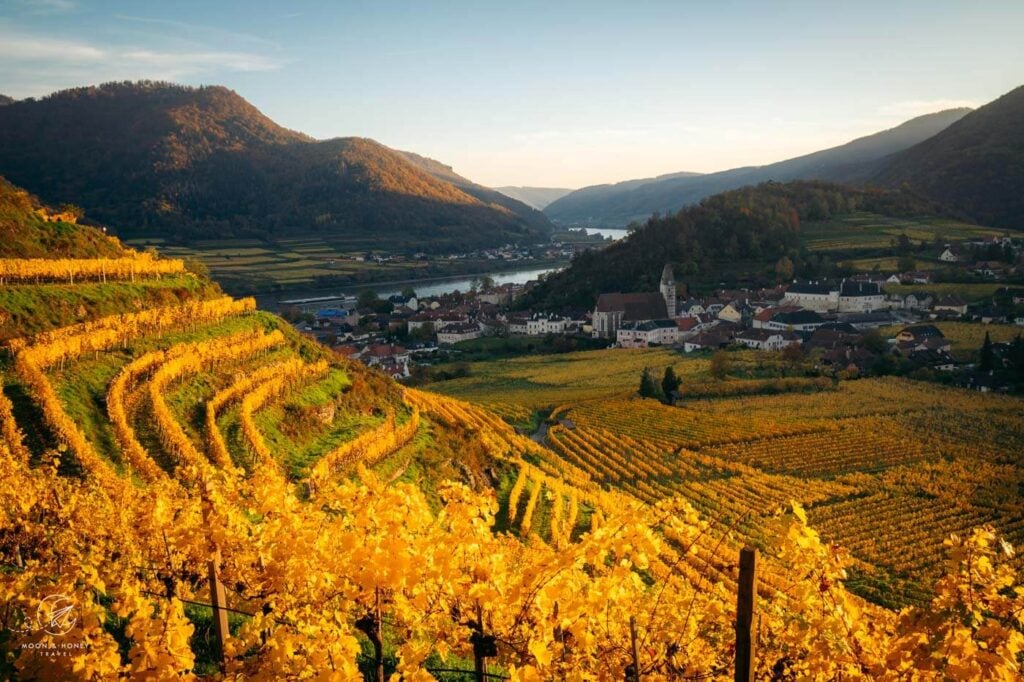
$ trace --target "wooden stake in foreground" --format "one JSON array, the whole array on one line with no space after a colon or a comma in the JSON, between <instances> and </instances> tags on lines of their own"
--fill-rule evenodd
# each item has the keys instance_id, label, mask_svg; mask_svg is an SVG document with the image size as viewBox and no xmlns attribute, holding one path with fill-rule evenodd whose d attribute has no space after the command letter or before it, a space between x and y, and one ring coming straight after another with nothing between
<instances>
[{"instance_id":1,"label":"wooden stake in foreground","mask_svg":"<svg viewBox=\"0 0 1024 682\"><path fill-rule=\"evenodd\" d=\"M755 641L753 635L754 616L756 605L756 587L757 551L754 547L747 546L740 551L740 569L737 602L735 668L735 682L754 682Z\"/></svg>"},{"instance_id":2,"label":"wooden stake in foreground","mask_svg":"<svg viewBox=\"0 0 1024 682\"><path fill-rule=\"evenodd\" d=\"M225 647L229 632L226 605L226 594L224 586L219 577L219 553L209 560L209 581L214 627L217 643L217 657L222 667L225 660Z\"/></svg>"}]
</instances>

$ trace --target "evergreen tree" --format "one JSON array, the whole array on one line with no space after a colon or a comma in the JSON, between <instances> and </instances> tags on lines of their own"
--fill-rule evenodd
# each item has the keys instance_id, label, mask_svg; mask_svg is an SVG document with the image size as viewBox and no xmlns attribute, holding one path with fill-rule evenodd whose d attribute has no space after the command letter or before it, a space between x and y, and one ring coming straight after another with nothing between
<instances>
[{"instance_id":1,"label":"evergreen tree","mask_svg":"<svg viewBox=\"0 0 1024 682\"><path fill-rule=\"evenodd\" d=\"M1019 333L1011 343L1008 358L1013 378L1017 383L1024 383L1024 337Z\"/></svg>"},{"instance_id":2,"label":"evergreen tree","mask_svg":"<svg viewBox=\"0 0 1024 682\"><path fill-rule=\"evenodd\" d=\"M672 393L677 391L681 383L672 366L667 366L661 384L662 393L666 403L672 403Z\"/></svg>"},{"instance_id":3,"label":"evergreen tree","mask_svg":"<svg viewBox=\"0 0 1024 682\"><path fill-rule=\"evenodd\" d=\"M994 369L995 363L994 351L992 345L989 332L986 332L985 338L982 346L980 352L979 369L982 371L989 371Z\"/></svg>"},{"instance_id":4,"label":"evergreen tree","mask_svg":"<svg viewBox=\"0 0 1024 682\"><path fill-rule=\"evenodd\" d=\"M639 395L644 398L648 398L661 399L660 389L649 368L645 368L642 374L640 384Z\"/></svg>"}]
</instances>

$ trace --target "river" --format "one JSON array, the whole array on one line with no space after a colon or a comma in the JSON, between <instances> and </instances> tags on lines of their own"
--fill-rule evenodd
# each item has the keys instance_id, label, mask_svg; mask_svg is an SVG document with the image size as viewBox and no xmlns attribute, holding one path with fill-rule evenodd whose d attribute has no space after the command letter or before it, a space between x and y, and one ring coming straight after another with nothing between
<instances>
[{"instance_id":1,"label":"river","mask_svg":"<svg viewBox=\"0 0 1024 682\"><path fill-rule=\"evenodd\" d=\"M281 293L257 295L256 300L260 308L273 311L278 310L284 302L302 299L338 297L347 294L351 295L368 288L375 290L382 299L400 292L406 288L413 288L419 297L440 295L457 291L467 292L474 282L489 276L496 285L511 283L521 284L537 278L543 274L561 269L557 267L541 267L520 270L488 272L470 276L464 275L459 276L388 282L310 289L296 289Z\"/></svg>"},{"instance_id":2,"label":"river","mask_svg":"<svg viewBox=\"0 0 1024 682\"><path fill-rule=\"evenodd\" d=\"M258 307L277 312L283 302L301 299L336 297L346 294L351 295L368 288L373 289L383 298L400 293L404 288L411 287L421 297L441 295L458 290L464 292L469 290L474 282L488 276L498 285L509 283L521 284L538 277L543 274L561 269L557 267L542 267L518 270L489 272L473 275L462 275L424 279L307 289L297 289L279 293L256 295ZM599 235L617 240L628 236L628 230L611 228L585 228L588 235Z\"/></svg>"},{"instance_id":3,"label":"river","mask_svg":"<svg viewBox=\"0 0 1024 682\"><path fill-rule=\"evenodd\" d=\"M583 229L585 229L588 235L599 235L603 237L610 237L614 240L617 241L626 237L629 232L627 229L611 228L595 228L588 227Z\"/></svg>"}]
</instances>

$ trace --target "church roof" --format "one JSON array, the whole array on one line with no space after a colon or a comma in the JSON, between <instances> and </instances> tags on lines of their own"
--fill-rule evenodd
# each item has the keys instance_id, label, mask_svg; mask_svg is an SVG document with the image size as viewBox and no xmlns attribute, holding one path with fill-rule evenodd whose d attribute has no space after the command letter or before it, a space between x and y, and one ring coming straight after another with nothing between
<instances>
[{"instance_id":1,"label":"church roof","mask_svg":"<svg viewBox=\"0 0 1024 682\"><path fill-rule=\"evenodd\" d=\"M596 312L612 312L619 311L623 312L623 322L652 320L669 318L665 300L661 293L651 292L645 293L606 293L599 296L597 303Z\"/></svg>"},{"instance_id":2,"label":"church roof","mask_svg":"<svg viewBox=\"0 0 1024 682\"><path fill-rule=\"evenodd\" d=\"M661 280L661 284L666 285L670 285L675 283L673 271L671 264L666 264L663 269Z\"/></svg>"}]
</instances>

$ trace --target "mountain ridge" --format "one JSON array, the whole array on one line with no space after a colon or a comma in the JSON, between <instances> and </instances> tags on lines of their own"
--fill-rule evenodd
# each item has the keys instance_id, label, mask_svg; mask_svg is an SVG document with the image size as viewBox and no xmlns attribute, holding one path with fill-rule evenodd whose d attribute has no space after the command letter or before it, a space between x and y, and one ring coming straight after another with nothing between
<instances>
[{"instance_id":1,"label":"mountain ridge","mask_svg":"<svg viewBox=\"0 0 1024 682\"><path fill-rule=\"evenodd\" d=\"M608 185L600 185L584 188L566 196L548 206L545 211L554 222L568 224L589 224L606 227L621 227L633 221L641 221L655 213L671 213L708 196L740 187L770 180L780 182L798 179L849 182L870 176L874 169L872 165L895 151L907 148L933 135L968 113L970 109L961 108L947 110L913 118L896 127L858 138L842 145L762 166L746 166L698 176L675 174Z\"/></svg>"},{"instance_id":2,"label":"mountain ridge","mask_svg":"<svg viewBox=\"0 0 1024 682\"><path fill-rule=\"evenodd\" d=\"M570 188L537 187L533 186L500 186L493 189L520 201L538 210L542 210L549 204L575 190Z\"/></svg>"},{"instance_id":3,"label":"mountain ridge","mask_svg":"<svg viewBox=\"0 0 1024 682\"><path fill-rule=\"evenodd\" d=\"M1004 228L1024 229L1024 86L1020 86L962 118L934 136L887 158L884 164L867 177L868 181L889 186L906 185L935 199L978 222Z\"/></svg>"},{"instance_id":4,"label":"mountain ridge","mask_svg":"<svg viewBox=\"0 0 1024 682\"><path fill-rule=\"evenodd\" d=\"M38 100L16 102L0 109L0 173L46 200L73 201L123 236L153 236L180 240L239 237L267 239L316 233L343 237L353 234L378 234L396 248L445 250L473 248L542 237L551 227L546 218L522 204L477 198L468 186L459 187L418 166L400 153L369 139L349 137L318 140L279 125L235 92L221 86L189 87L157 82L107 84L57 92Z\"/></svg>"}]
</instances>

